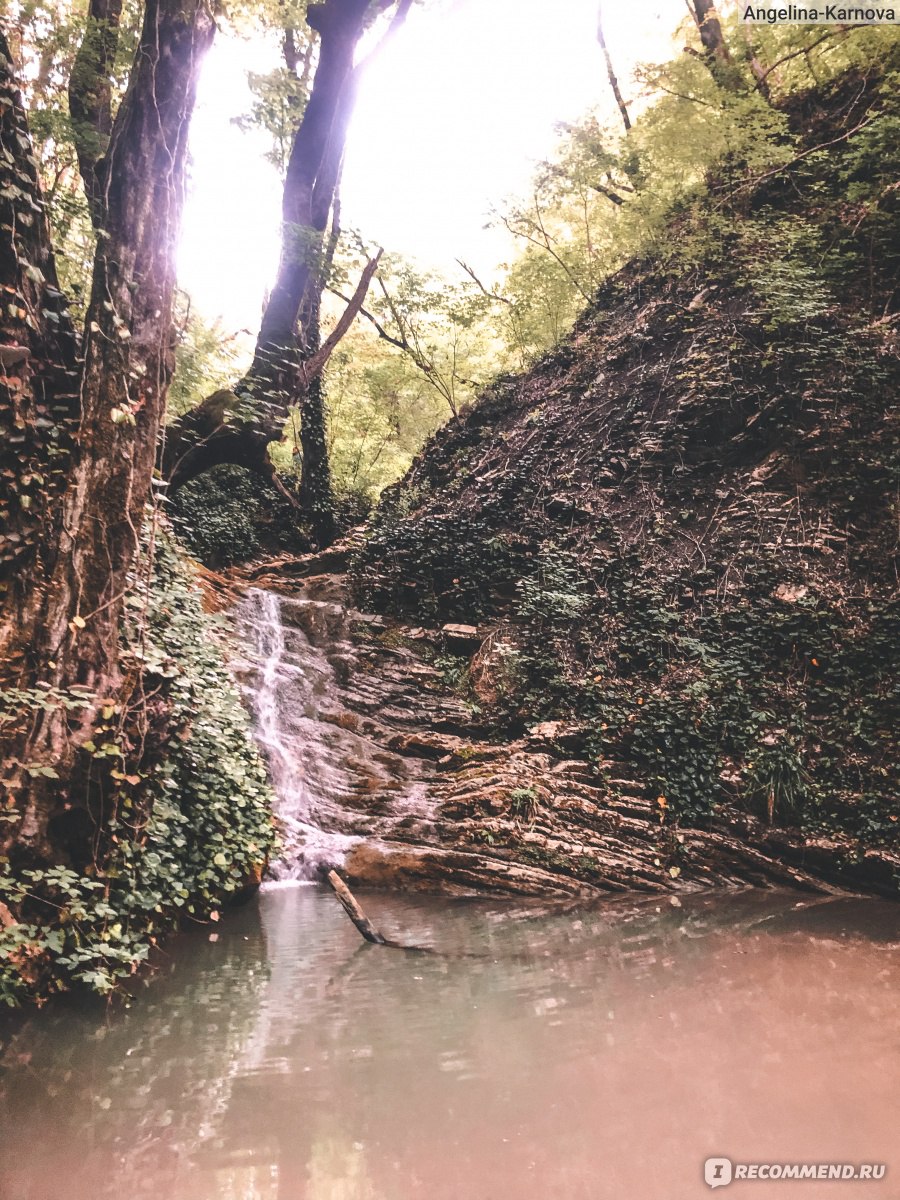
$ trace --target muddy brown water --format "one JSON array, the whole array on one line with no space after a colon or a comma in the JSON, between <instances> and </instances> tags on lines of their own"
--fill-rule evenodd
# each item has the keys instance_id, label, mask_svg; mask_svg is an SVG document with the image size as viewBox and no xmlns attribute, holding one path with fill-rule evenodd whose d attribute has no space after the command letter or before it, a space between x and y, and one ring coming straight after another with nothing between
<instances>
[{"instance_id":1,"label":"muddy brown water","mask_svg":"<svg viewBox=\"0 0 900 1200\"><path fill-rule=\"evenodd\" d=\"M367 897L369 911L389 935L430 945L441 953L420 956L363 944L329 891L303 886L270 890L215 929L179 938L162 974L124 1013L52 1007L21 1027L6 1055L0 1095L0 1195L5 1200L94 1200L98 1197L154 1197L158 1200L548 1200L678 1200L712 1194L703 1181L703 1162L714 1154L745 1162L887 1162L887 1175L879 1182L734 1181L720 1196L879 1199L900 1196L898 981L899 908L887 902L756 892L598 903L548 911L537 906L390 896Z\"/></svg>"}]
</instances>

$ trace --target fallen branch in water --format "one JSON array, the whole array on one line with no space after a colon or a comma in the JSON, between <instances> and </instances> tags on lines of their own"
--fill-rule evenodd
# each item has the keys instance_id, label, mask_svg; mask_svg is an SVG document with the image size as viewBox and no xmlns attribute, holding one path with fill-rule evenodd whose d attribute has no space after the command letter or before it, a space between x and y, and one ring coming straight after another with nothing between
<instances>
[{"instance_id":1,"label":"fallen branch in water","mask_svg":"<svg viewBox=\"0 0 900 1200\"><path fill-rule=\"evenodd\" d=\"M445 952L431 947L399 942L385 937L371 922L347 885L333 869L328 871L326 877L344 909L364 939L370 943L420 954L437 955L444 958L462 959L466 958L481 959L493 956L489 954L464 952ZM537 915L545 916L549 913L561 911L558 906L540 909ZM515 919L524 919L521 912L509 914ZM530 956L524 956L521 961L530 961ZM563 911L574 905L569 903Z\"/></svg>"},{"instance_id":2,"label":"fallen branch in water","mask_svg":"<svg viewBox=\"0 0 900 1200\"><path fill-rule=\"evenodd\" d=\"M368 918L347 885L333 869L327 873L327 879L348 915L364 939L370 943L421 954L440 954L440 952L431 947L407 944L384 937Z\"/></svg>"},{"instance_id":3,"label":"fallen branch in water","mask_svg":"<svg viewBox=\"0 0 900 1200\"><path fill-rule=\"evenodd\" d=\"M391 944L372 924L346 884L334 870L329 870L327 877L342 906L364 939L372 944L386 945Z\"/></svg>"}]
</instances>

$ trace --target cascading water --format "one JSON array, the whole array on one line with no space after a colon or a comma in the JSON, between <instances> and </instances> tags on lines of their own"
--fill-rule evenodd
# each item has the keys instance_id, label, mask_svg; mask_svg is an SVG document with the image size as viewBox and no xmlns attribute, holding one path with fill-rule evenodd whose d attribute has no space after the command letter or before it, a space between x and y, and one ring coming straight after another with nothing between
<instances>
[{"instance_id":1,"label":"cascading water","mask_svg":"<svg viewBox=\"0 0 900 1200\"><path fill-rule=\"evenodd\" d=\"M351 676L355 651L347 629L347 615L339 604L288 597L255 588L245 595L235 613L237 632L247 657L235 666L252 716L255 737L267 760L275 793L282 838L281 857L269 867L269 878L277 881L314 879L327 867L340 866L349 848L361 841L390 836L398 821L428 816L425 784L411 777L408 763L374 744L366 734L366 722L348 708L344 685Z\"/></svg>"},{"instance_id":2,"label":"cascading water","mask_svg":"<svg viewBox=\"0 0 900 1200\"><path fill-rule=\"evenodd\" d=\"M310 610L309 616L326 616L337 606L289 600L271 591L250 590L236 613L242 643L251 653L250 661L241 664L242 685L254 718L254 734L267 760L277 801L282 840L281 857L269 866L269 876L276 881L314 878L323 867L341 864L347 847L360 839L329 827L335 814L331 797L344 791L347 781L325 743L325 731L329 728L323 721L334 693L334 670L325 653L317 647L299 624L286 625L283 610L290 605L296 618L301 607Z\"/></svg>"}]
</instances>

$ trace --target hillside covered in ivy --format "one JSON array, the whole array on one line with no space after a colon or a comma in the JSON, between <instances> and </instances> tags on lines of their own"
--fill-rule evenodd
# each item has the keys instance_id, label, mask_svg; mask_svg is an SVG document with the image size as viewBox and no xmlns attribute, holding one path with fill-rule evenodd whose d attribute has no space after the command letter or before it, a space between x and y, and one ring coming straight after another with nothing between
<instances>
[{"instance_id":1,"label":"hillside covered in ivy","mask_svg":"<svg viewBox=\"0 0 900 1200\"><path fill-rule=\"evenodd\" d=\"M828 845L857 883L895 890L900 812L896 735L900 714L896 664L900 629L897 564L900 472L897 187L900 145L896 54L868 70L856 68L784 99L770 133L768 166L722 160L678 206L655 250L633 260L604 283L567 338L526 373L502 377L428 443L404 479L385 493L356 560L354 577L361 603L409 620L477 626L481 648L455 663L454 684L499 736L514 737L537 725L561 753L584 756L615 793L615 775L636 773L666 827L718 828L727 818L764 837L766 828L789 828Z\"/></svg>"}]
</instances>

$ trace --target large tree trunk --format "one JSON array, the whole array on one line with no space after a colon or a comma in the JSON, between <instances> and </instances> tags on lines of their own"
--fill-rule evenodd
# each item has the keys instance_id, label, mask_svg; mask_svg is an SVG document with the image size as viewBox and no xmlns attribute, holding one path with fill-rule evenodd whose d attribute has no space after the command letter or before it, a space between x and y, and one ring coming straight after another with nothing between
<instances>
[{"instance_id":1,"label":"large tree trunk","mask_svg":"<svg viewBox=\"0 0 900 1200\"><path fill-rule=\"evenodd\" d=\"M313 319L317 311L316 296L325 231L339 173L350 112L354 54L364 27L369 0L329 0L308 7L307 22L320 36L319 59L309 100L292 147L285 180L282 211L282 248L276 280L261 322L251 375L264 379L271 374L280 379L285 353L290 359L296 347L295 328L305 301L307 308L306 321Z\"/></svg>"},{"instance_id":2,"label":"large tree trunk","mask_svg":"<svg viewBox=\"0 0 900 1200\"><path fill-rule=\"evenodd\" d=\"M40 621L46 583L54 565L59 517L58 499L66 484L79 410L79 344L59 285L46 213L22 101L12 70L12 55L0 30L0 361L0 681L8 683L28 677L30 665L25 656Z\"/></svg>"},{"instance_id":3,"label":"large tree trunk","mask_svg":"<svg viewBox=\"0 0 900 1200\"><path fill-rule=\"evenodd\" d=\"M174 258L182 210L188 130L202 58L213 37L214 24L205 0L147 0L141 38L127 91L113 125L103 171L102 220L85 331L79 395L80 418L65 491L59 501L60 522L40 529L41 538L54 537L45 580L29 580L30 591L39 591L42 602L14 615L20 650L29 647L20 678L26 684L38 679L64 690L78 685L104 700L120 687L119 636L123 601L138 548L172 364L172 304L175 279ZM18 749L10 780L26 802L17 841L49 854L48 829L53 813L72 800L66 793L78 742L58 709L42 712ZM60 781L30 781L24 765L51 761ZM31 149L25 142L16 153L21 162Z\"/></svg>"}]
</instances>

